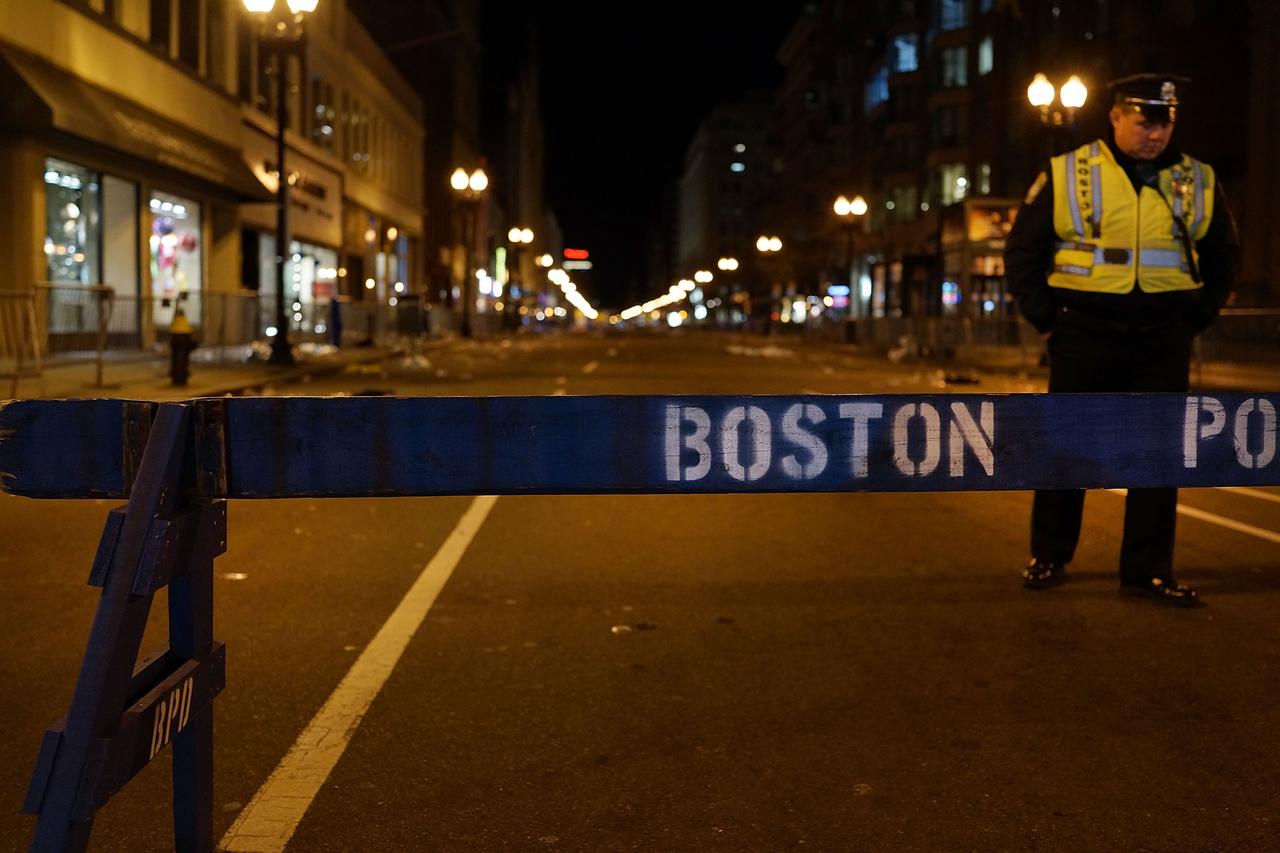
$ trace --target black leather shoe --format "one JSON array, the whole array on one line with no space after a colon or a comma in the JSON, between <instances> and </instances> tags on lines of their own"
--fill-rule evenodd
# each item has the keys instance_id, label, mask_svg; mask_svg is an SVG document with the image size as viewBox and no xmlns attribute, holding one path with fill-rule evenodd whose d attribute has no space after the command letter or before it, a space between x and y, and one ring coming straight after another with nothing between
<instances>
[{"instance_id":1,"label":"black leather shoe","mask_svg":"<svg viewBox=\"0 0 1280 853\"><path fill-rule=\"evenodd\" d=\"M1198 593L1194 588L1182 585L1171 579L1154 578L1147 581L1131 582L1122 582L1120 588L1122 594L1147 598L1169 606L1184 607L1194 607L1200 603Z\"/></svg>"},{"instance_id":2,"label":"black leather shoe","mask_svg":"<svg viewBox=\"0 0 1280 853\"><path fill-rule=\"evenodd\" d=\"M1034 559L1023 572L1024 587L1028 589L1042 589L1057 585L1065 581L1065 564L1057 562Z\"/></svg>"}]
</instances>

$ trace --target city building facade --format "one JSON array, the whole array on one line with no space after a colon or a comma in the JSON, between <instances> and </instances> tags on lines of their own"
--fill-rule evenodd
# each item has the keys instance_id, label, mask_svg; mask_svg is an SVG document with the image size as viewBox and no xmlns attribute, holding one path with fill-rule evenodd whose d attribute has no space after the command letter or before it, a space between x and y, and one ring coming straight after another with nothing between
<instances>
[{"instance_id":1,"label":"city building facade","mask_svg":"<svg viewBox=\"0 0 1280 853\"><path fill-rule=\"evenodd\" d=\"M257 23L238 0L33 0L0 5L0 69L7 97L0 111L0 190L10 202L0 214L0 263L7 273L4 289L41 293L50 349L93 348L83 338L106 285L112 293L111 345L148 347L168 329L179 309L207 340L224 334L233 317L249 337L261 334L255 291L274 292L276 163L273 76L257 49ZM420 171L423 126L421 106L339 0L322 0L308 25L305 52L289 64L289 155L293 241L289 273L298 303L323 303L341 293L355 296L372 277L372 294L383 298L401 281L408 290L421 278L413 248L424 227Z\"/></svg>"}]
</instances>

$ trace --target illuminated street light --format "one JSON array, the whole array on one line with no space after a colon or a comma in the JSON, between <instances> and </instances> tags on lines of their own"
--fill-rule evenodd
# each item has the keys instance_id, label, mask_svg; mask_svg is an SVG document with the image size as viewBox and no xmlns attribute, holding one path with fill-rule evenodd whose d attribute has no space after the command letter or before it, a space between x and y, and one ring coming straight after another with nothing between
<instances>
[{"instance_id":1,"label":"illuminated street light","mask_svg":"<svg viewBox=\"0 0 1280 853\"><path fill-rule=\"evenodd\" d=\"M1053 102L1055 92L1054 88L1044 73L1037 73L1027 90L1027 97L1032 106L1045 110Z\"/></svg>"},{"instance_id":2,"label":"illuminated street light","mask_svg":"<svg viewBox=\"0 0 1280 853\"><path fill-rule=\"evenodd\" d=\"M305 63L305 42L304 17L316 9L319 0L288 0L288 7L293 16L291 21L270 20L276 5L275 0L243 0L244 9L259 17L259 48L264 58L272 63L276 85L276 114L277 226L276 233L277 279L275 313L276 334L272 336L269 364L283 366L295 364L288 336L288 322L285 309L287 248L290 244L289 217L289 189L292 182L287 165L286 127L289 123L286 70L289 57L295 57Z\"/></svg>"},{"instance_id":3,"label":"illuminated street light","mask_svg":"<svg viewBox=\"0 0 1280 853\"><path fill-rule=\"evenodd\" d=\"M852 215L857 216L865 215L868 209L868 204L861 195L857 195L850 203L850 211Z\"/></svg>"},{"instance_id":4,"label":"illuminated street light","mask_svg":"<svg viewBox=\"0 0 1280 853\"><path fill-rule=\"evenodd\" d=\"M1072 75L1063 85L1059 92L1059 99L1065 108L1071 110L1078 109L1083 106L1087 98L1087 88L1077 75Z\"/></svg>"},{"instance_id":5,"label":"illuminated street light","mask_svg":"<svg viewBox=\"0 0 1280 853\"><path fill-rule=\"evenodd\" d=\"M769 239L768 251L773 252L781 251L783 247L781 239L775 236Z\"/></svg>"},{"instance_id":6,"label":"illuminated street light","mask_svg":"<svg viewBox=\"0 0 1280 853\"><path fill-rule=\"evenodd\" d=\"M738 269L739 263L735 258L729 257L722 257L717 262L718 268L723 271L730 271Z\"/></svg>"},{"instance_id":7,"label":"illuminated street light","mask_svg":"<svg viewBox=\"0 0 1280 853\"><path fill-rule=\"evenodd\" d=\"M475 241L474 235L479 231L478 221L480 213L480 206L488 185L488 178L483 169L477 168L468 176L464 168L458 166L451 175L450 183L465 207L466 213L463 223L464 262L468 268L471 264ZM459 331L462 337L467 338L472 337L471 314L473 298L471 294L471 285L470 276L464 273L462 288L462 314Z\"/></svg>"},{"instance_id":8,"label":"illuminated street light","mask_svg":"<svg viewBox=\"0 0 1280 853\"><path fill-rule=\"evenodd\" d=\"M707 270L698 270L694 276L694 280L699 283L710 283L713 279L713 274Z\"/></svg>"},{"instance_id":9,"label":"illuminated street light","mask_svg":"<svg viewBox=\"0 0 1280 853\"><path fill-rule=\"evenodd\" d=\"M848 198L843 195L839 195L834 203L833 208L837 216L844 217L849 215L851 211L851 204Z\"/></svg>"},{"instance_id":10,"label":"illuminated street light","mask_svg":"<svg viewBox=\"0 0 1280 853\"><path fill-rule=\"evenodd\" d=\"M542 254L537 260L538 265L547 268L551 267L553 265L554 261L553 257L549 254Z\"/></svg>"}]
</instances>

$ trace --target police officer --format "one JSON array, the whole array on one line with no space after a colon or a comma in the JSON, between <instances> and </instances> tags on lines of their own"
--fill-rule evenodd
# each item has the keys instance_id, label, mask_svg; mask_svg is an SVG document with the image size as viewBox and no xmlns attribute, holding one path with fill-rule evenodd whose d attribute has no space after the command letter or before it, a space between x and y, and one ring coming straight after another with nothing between
<instances>
[{"instance_id":1,"label":"police officer","mask_svg":"<svg viewBox=\"0 0 1280 853\"><path fill-rule=\"evenodd\" d=\"M1007 279L1023 314L1047 339L1050 369L1049 392L1185 392L1188 388L1192 337L1211 324L1231 291L1238 246L1234 225L1214 169L1170 144L1186 79L1168 74L1139 74L1111 82L1110 135L1055 157L1031 186L1009 237L1005 257ZM1129 489L1126 501L1120 564L1120 591L1183 607L1197 604L1197 592L1173 579L1173 563L1177 489ZM1025 587L1039 589L1062 583L1078 542L1084 501L1083 490L1042 490L1034 495L1031 529L1031 562L1023 574Z\"/></svg>"}]
</instances>

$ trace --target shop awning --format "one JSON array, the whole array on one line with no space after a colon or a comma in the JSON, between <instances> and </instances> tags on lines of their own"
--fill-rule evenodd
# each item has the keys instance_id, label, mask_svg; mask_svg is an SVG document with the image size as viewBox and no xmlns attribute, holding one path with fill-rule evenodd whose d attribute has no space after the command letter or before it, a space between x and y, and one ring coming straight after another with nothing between
<instances>
[{"instance_id":1,"label":"shop awning","mask_svg":"<svg viewBox=\"0 0 1280 853\"><path fill-rule=\"evenodd\" d=\"M240 201L271 201L274 197L251 172L238 151L203 137L157 113L82 80L42 60L12 49L0 49L0 90L6 93L0 101L0 125L20 129L55 129L195 177Z\"/></svg>"}]
</instances>

